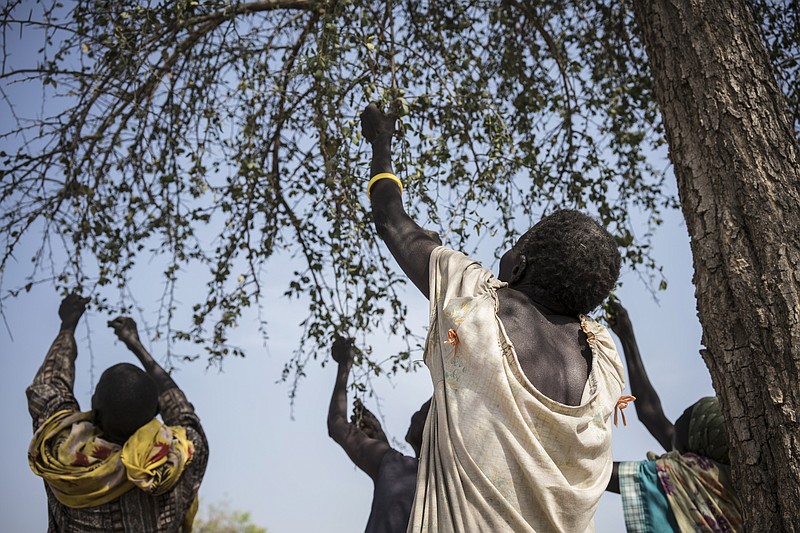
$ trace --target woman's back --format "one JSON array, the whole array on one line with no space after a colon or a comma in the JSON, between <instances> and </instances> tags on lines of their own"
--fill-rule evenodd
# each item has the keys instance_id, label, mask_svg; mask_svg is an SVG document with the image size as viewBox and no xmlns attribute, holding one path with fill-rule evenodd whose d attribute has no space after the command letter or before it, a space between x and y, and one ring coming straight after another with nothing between
<instances>
[{"instance_id":1,"label":"woman's back","mask_svg":"<svg viewBox=\"0 0 800 533\"><path fill-rule=\"evenodd\" d=\"M544 306L538 306L522 292L509 288L504 288L497 291L499 303L498 315L513 346L522 371L534 387L547 397L565 405L579 406L591 368L592 353L577 318L550 313Z\"/></svg>"}]
</instances>

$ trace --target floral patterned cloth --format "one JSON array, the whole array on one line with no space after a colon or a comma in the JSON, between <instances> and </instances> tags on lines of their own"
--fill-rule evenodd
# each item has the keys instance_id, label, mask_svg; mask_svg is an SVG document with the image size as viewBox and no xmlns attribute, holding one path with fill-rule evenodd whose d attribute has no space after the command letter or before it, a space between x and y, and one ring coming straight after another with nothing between
<instances>
[{"instance_id":1,"label":"floral patterned cloth","mask_svg":"<svg viewBox=\"0 0 800 533\"><path fill-rule=\"evenodd\" d=\"M175 485L194 452L194 445L186 437L186 430L180 426L168 427L156 419L143 426L122 446L104 440L99 430L91 421L91 412L77 412L64 410L56 413L37 430L29 448L28 457L31 470L46 481L60 503L72 508L89 508L113 501L132 488L137 487L152 494L163 494Z\"/></svg>"},{"instance_id":2,"label":"floral patterned cloth","mask_svg":"<svg viewBox=\"0 0 800 533\"><path fill-rule=\"evenodd\" d=\"M648 459L655 460L659 480L678 524L682 532L713 533L725 533L743 531L743 522L741 514L741 503L734 491L730 475L730 468L705 457L691 453L682 454L676 451L672 451L660 457L652 452L648 454Z\"/></svg>"}]
</instances>

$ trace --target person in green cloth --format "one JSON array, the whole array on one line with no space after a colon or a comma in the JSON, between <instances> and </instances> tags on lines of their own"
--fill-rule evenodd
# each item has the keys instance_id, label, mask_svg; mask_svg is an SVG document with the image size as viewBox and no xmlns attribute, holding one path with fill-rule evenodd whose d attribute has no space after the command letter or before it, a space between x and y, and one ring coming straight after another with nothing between
<instances>
[{"instance_id":1,"label":"person in green cloth","mask_svg":"<svg viewBox=\"0 0 800 533\"><path fill-rule=\"evenodd\" d=\"M664 414L659 397L649 380L643 365L627 311L620 303L611 301L610 326L621 342L628 368L631 390L636 399L635 405L638 418L668 453L661 455L649 452L645 461L615 462L607 491L621 493L626 527L628 533L703 532L725 533L743 531L741 504L732 486L728 448L728 437L717 396L705 397L690 405L673 425Z\"/></svg>"}]
</instances>

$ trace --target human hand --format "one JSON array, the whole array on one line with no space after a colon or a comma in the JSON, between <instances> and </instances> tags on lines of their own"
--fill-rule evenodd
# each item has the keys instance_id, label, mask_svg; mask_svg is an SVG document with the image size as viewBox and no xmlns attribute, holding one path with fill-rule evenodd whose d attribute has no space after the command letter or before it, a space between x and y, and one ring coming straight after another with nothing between
<instances>
[{"instance_id":1,"label":"human hand","mask_svg":"<svg viewBox=\"0 0 800 533\"><path fill-rule=\"evenodd\" d=\"M86 298L74 293L70 293L61 302L58 312L62 322L62 329L69 329L74 330L85 311L90 298Z\"/></svg>"},{"instance_id":2,"label":"human hand","mask_svg":"<svg viewBox=\"0 0 800 533\"><path fill-rule=\"evenodd\" d=\"M353 413L351 417L351 423L358 427L364 434L371 438L384 441L388 443L388 439L384 432L380 423L377 418L370 410L366 408L360 400L356 397L353 404Z\"/></svg>"},{"instance_id":3,"label":"human hand","mask_svg":"<svg viewBox=\"0 0 800 533\"><path fill-rule=\"evenodd\" d=\"M354 338L337 337L332 345L331 352L332 357L336 363L341 364L347 363L352 364L355 356L355 350L353 344Z\"/></svg>"},{"instance_id":4,"label":"human hand","mask_svg":"<svg viewBox=\"0 0 800 533\"><path fill-rule=\"evenodd\" d=\"M360 115L363 136L367 141L373 144L380 140L386 142L390 142L395 129L395 123L398 116L392 111L385 113L379 109L375 102L371 102Z\"/></svg>"},{"instance_id":5,"label":"human hand","mask_svg":"<svg viewBox=\"0 0 800 533\"><path fill-rule=\"evenodd\" d=\"M108 322L108 326L112 328L119 339L120 340L127 345L134 343L140 342L137 327L135 322L131 317L120 316Z\"/></svg>"},{"instance_id":6,"label":"human hand","mask_svg":"<svg viewBox=\"0 0 800 533\"><path fill-rule=\"evenodd\" d=\"M611 299L608 304L608 309L607 318L609 326L616 335L620 337L624 335L629 335L632 331L632 324L627 311L617 299Z\"/></svg>"}]
</instances>

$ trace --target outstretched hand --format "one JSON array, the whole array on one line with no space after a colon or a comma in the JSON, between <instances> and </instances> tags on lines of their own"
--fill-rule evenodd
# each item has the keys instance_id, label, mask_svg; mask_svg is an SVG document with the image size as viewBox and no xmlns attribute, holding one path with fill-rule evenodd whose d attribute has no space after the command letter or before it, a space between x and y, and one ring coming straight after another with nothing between
<instances>
[{"instance_id":1,"label":"outstretched hand","mask_svg":"<svg viewBox=\"0 0 800 533\"><path fill-rule=\"evenodd\" d=\"M62 300L58 311L62 324L62 328L68 328L74 330L85 311L90 298L81 296L75 293L71 293Z\"/></svg>"},{"instance_id":2,"label":"outstretched hand","mask_svg":"<svg viewBox=\"0 0 800 533\"><path fill-rule=\"evenodd\" d=\"M386 113L379 109L376 103L372 101L361 114L361 119L362 133L366 140L372 144L379 140L390 142L395 129L395 124L397 117L396 113L392 112Z\"/></svg>"},{"instance_id":3,"label":"outstretched hand","mask_svg":"<svg viewBox=\"0 0 800 533\"><path fill-rule=\"evenodd\" d=\"M112 328L119 339L120 340L127 345L135 342L139 342L139 337L137 327L135 322L131 317L120 316L108 322L108 326Z\"/></svg>"},{"instance_id":4,"label":"outstretched hand","mask_svg":"<svg viewBox=\"0 0 800 533\"><path fill-rule=\"evenodd\" d=\"M352 363L355 357L354 338L337 337L334 342L331 351L331 355L335 362L339 364L348 363Z\"/></svg>"},{"instance_id":5,"label":"outstretched hand","mask_svg":"<svg viewBox=\"0 0 800 533\"><path fill-rule=\"evenodd\" d=\"M382 426L377 418L368 408L367 409L357 397L353 404L353 413L351 417L351 423L355 425L370 438L381 440L388 443L388 439L383 430Z\"/></svg>"},{"instance_id":6,"label":"outstretched hand","mask_svg":"<svg viewBox=\"0 0 800 533\"><path fill-rule=\"evenodd\" d=\"M613 299L609 301L608 308L608 325L617 336L623 336L632 332L632 325L627 311L618 300Z\"/></svg>"}]
</instances>

